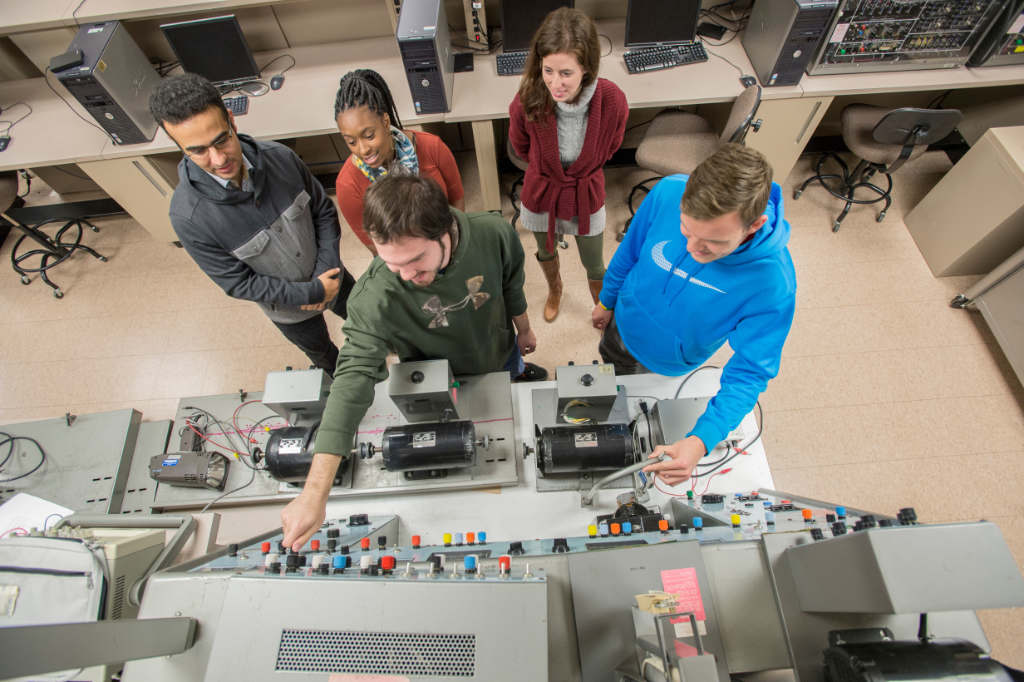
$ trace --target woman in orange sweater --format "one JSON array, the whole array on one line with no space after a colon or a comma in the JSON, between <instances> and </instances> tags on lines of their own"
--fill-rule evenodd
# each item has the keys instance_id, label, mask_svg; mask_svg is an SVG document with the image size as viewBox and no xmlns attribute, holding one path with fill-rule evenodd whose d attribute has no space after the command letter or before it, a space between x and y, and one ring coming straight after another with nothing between
<instances>
[{"instance_id":1,"label":"woman in orange sweater","mask_svg":"<svg viewBox=\"0 0 1024 682\"><path fill-rule=\"evenodd\" d=\"M451 151L438 136L425 132L403 131L390 90L381 76L373 70L362 69L348 72L341 80L335 103L335 116L338 129L351 154L336 178L337 201L342 214L355 235L376 256L376 251L371 240L362 227L363 199L366 190L372 182L389 174L404 174L417 175L434 180L445 193L449 204L460 210L465 210L464 191L459 171Z\"/></svg>"}]
</instances>

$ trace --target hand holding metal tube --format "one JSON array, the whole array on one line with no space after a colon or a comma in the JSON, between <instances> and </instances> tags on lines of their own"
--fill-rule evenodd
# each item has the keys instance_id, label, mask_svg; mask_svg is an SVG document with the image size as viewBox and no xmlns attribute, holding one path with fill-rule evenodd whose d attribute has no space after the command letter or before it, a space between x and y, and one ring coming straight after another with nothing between
<instances>
[{"instance_id":1,"label":"hand holding metal tube","mask_svg":"<svg viewBox=\"0 0 1024 682\"><path fill-rule=\"evenodd\" d=\"M630 475L652 464L652 460L648 459L618 470L604 477L595 483L589 491L581 494L581 506L591 506L598 491L612 481L622 477ZM660 462L671 461L671 457L668 453L663 453L655 459Z\"/></svg>"}]
</instances>

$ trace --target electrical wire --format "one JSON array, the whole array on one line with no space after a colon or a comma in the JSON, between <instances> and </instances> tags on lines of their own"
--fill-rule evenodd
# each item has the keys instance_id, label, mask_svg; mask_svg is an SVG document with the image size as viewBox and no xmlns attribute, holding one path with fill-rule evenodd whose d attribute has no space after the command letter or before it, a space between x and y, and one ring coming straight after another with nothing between
<instances>
[{"instance_id":1,"label":"electrical wire","mask_svg":"<svg viewBox=\"0 0 1024 682\"><path fill-rule=\"evenodd\" d=\"M0 483L8 483L25 478L39 470L47 460L47 456L43 448L38 441L33 438L26 436L13 436L10 434L0 432L0 436L4 436L4 440L0 442L0 447L9 443L11 444L9 452L2 462L0 462L0 467L6 464L13 454L14 449L13 442L20 440L29 441L35 445L39 452L40 458L34 467L28 471L19 475L3 479L0 479Z\"/></svg>"},{"instance_id":2,"label":"electrical wire","mask_svg":"<svg viewBox=\"0 0 1024 682\"><path fill-rule=\"evenodd\" d=\"M712 365L704 365L699 367L688 374L681 382L677 388L675 393L672 399L677 399L681 393L682 389L690 379L700 371L706 369L720 369L720 367Z\"/></svg>"},{"instance_id":3,"label":"electrical wire","mask_svg":"<svg viewBox=\"0 0 1024 682\"><path fill-rule=\"evenodd\" d=\"M20 105L26 108L28 111L20 117L12 121L4 119L0 120L0 125L7 124L7 126L0 134L1 135L9 135L14 126L24 120L33 113L32 107L24 101L19 101L9 105L5 105L0 108L5 114L12 108Z\"/></svg>"},{"instance_id":4,"label":"electrical wire","mask_svg":"<svg viewBox=\"0 0 1024 682\"><path fill-rule=\"evenodd\" d=\"M81 0L74 10L73 9L72 16L75 21L76 26L80 26L77 16L77 14L81 8L87 0Z\"/></svg>"},{"instance_id":5,"label":"electrical wire","mask_svg":"<svg viewBox=\"0 0 1024 682\"><path fill-rule=\"evenodd\" d=\"M247 487L253 483L256 473L256 468L250 466L251 472L249 480L244 484L235 488L225 492L209 502L200 510L199 514L205 513L212 505L226 497Z\"/></svg>"},{"instance_id":6,"label":"electrical wire","mask_svg":"<svg viewBox=\"0 0 1024 682\"><path fill-rule=\"evenodd\" d=\"M285 57L291 59L291 63L276 75L282 75L292 68L297 64L295 58L292 54L285 53L273 58L269 62L259 69L259 75L262 77L264 71L271 65L277 61Z\"/></svg>"},{"instance_id":7,"label":"electrical wire","mask_svg":"<svg viewBox=\"0 0 1024 682\"><path fill-rule=\"evenodd\" d=\"M602 58L607 57L611 55L613 51L613 45L612 41L608 35L602 34L598 34L598 37L606 39L608 42L608 52L601 55Z\"/></svg>"},{"instance_id":8,"label":"electrical wire","mask_svg":"<svg viewBox=\"0 0 1024 682\"><path fill-rule=\"evenodd\" d=\"M734 63L725 57L709 49L705 48L708 53L726 62L730 65L742 76L744 75L743 70ZM728 43L722 43L723 45Z\"/></svg>"}]
</instances>

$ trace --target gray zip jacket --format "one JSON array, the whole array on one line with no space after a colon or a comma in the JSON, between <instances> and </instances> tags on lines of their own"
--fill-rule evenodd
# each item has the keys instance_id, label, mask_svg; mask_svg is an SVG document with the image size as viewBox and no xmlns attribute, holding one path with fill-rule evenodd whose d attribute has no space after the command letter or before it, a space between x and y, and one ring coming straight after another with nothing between
<instances>
[{"instance_id":1,"label":"gray zip jacket","mask_svg":"<svg viewBox=\"0 0 1024 682\"><path fill-rule=\"evenodd\" d=\"M238 135L244 155L252 165L249 171L254 191L222 186L186 157L178 164L179 180L170 204L170 221L181 243L200 268L231 297L257 302L274 322L289 324L302 321L321 314L317 311L301 310L300 305L322 302L325 292L317 277L325 271L341 266L339 248L340 228L334 204L298 156L288 148L275 142L262 142L245 135Z\"/></svg>"}]
</instances>

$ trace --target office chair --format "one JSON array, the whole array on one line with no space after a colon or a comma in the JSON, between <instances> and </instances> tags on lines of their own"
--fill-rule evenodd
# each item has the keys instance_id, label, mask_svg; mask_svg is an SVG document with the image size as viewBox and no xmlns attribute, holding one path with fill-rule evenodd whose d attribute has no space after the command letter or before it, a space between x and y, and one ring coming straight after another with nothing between
<instances>
[{"instance_id":1,"label":"office chair","mask_svg":"<svg viewBox=\"0 0 1024 682\"><path fill-rule=\"evenodd\" d=\"M655 182L668 175L680 173L689 175L704 160L713 154L723 144L730 142L743 143L749 130L759 131L762 121L755 118L760 104L762 92L760 85L754 84L745 88L735 100L721 134L716 133L709 122L699 115L676 110L662 111L652 120L636 152L636 164L642 168L648 169L658 174L638 183L631 189L628 199L630 217L616 237L621 242L635 214L634 201L639 192L648 193L651 188L650 183Z\"/></svg>"},{"instance_id":2,"label":"office chair","mask_svg":"<svg viewBox=\"0 0 1024 682\"><path fill-rule=\"evenodd\" d=\"M86 218L51 218L31 226L25 225L11 216L10 212L18 203L18 177L15 171L0 173L0 216L14 228L24 233L15 243L11 252L12 267L20 275L22 284L28 285L31 281L29 273L38 273L43 281L52 288L54 297L59 299L65 296L60 287L48 278L47 272L69 258L78 250L83 250L105 263L108 259L91 248L80 243L83 236L83 224L96 233L100 230ZM52 238L40 229L51 223L55 223L65 221ZM19 254L19 249L26 239L36 242L40 248L34 248ZM39 256L38 267L29 267L25 262ZM65 239L65 234L73 229L77 230L73 239Z\"/></svg>"},{"instance_id":3,"label":"office chair","mask_svg":"<svg viewBox=\"0 0 1024 682\"><path fill-rule=\"evenodd\" d=\"M794 200L799 198L808 185L816 181L834 196L845 201L845 206L833 223L832 231L836 232L854 204L869 204L884 201L885 205L876 218L877 223L883 221L892 202L891 193L893 185L891 174L907 161L923 154L928 144L943 139L953 131L961 118L961 112L954 109L932 109L902 108L893 110L883 107L859 104L851 104L844 108L841 115L842 137L848 149L858 157L858 164L851 170L835 152L827 152L820 157L815 166L815 174L804 181L793 193ZM873 191L877 196L864 199L855 198L858 187ZM871 181L876 172L884 175L888 185L883 189ZM834 160L838 166L837 173L823 173L824 165L829 159Z\"/></svg>"},{"instance_id":4,"label":"office chair","mask_svg":"<svg viewBox=\"0 0 1024 682\"><path fill-rule=\"evenodd\" d=\"M506 152L509 159L512 163L520 172L511 186L508 196L512 205L514 213L510 222L514 227L521 214L521 204L519 198L519 192L523 184L528 163L518 155L512 146L510 139L506 139ZM563 249L568 249L568 243L562 235L556 235L558 246Z\"/></svg>"}]
</instances>

